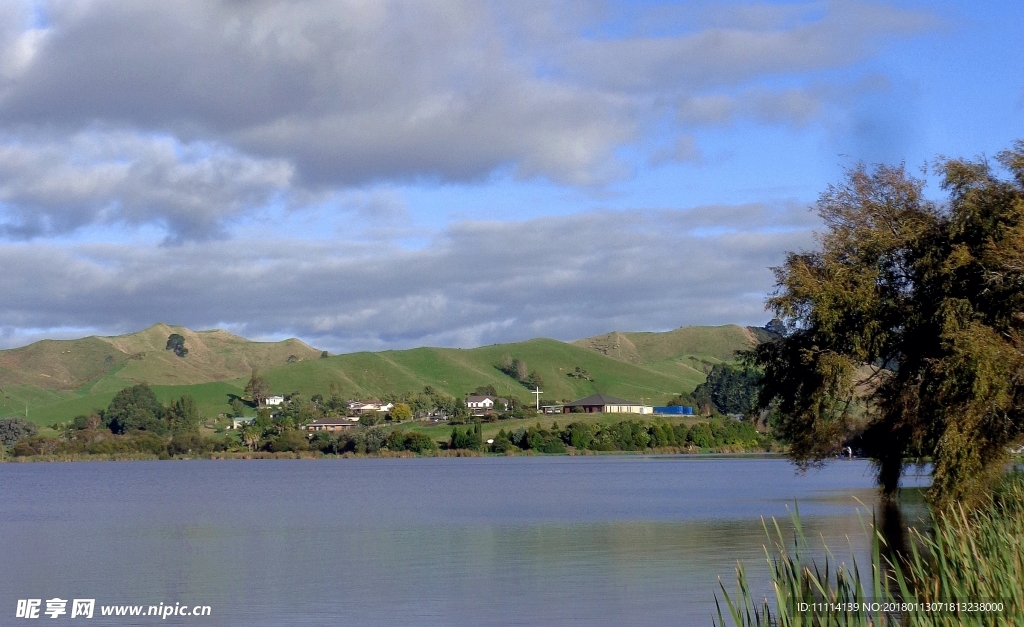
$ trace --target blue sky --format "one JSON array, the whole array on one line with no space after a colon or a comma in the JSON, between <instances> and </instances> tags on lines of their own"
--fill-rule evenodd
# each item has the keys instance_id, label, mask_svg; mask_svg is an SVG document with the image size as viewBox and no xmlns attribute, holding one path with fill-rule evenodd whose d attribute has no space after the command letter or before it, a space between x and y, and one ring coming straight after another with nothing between
<instances>
[{"instance_id":1,"label":"blue sky","mask_svg":"<svg viewBox=\"0 0 1024 627\"><path fill-rule=\"evenodd\" d=\"M925 165L939 156L992 156L1024 136L1024 46L1019 45L1022 3L890 2L416 2L337 0L235 2L119 0L10 0L0 5L0 284L0 346L17 346L45 337L127 333L159 321L199 328L223 327L259 340L295 336L333 352L424 345L469 346L541 336L570 339L616 330L664 330L687 324L764 324L763 301L784 251L812 247L816 218L808 209L822 190L858 161Z\"/></svg>"}]
</instances>

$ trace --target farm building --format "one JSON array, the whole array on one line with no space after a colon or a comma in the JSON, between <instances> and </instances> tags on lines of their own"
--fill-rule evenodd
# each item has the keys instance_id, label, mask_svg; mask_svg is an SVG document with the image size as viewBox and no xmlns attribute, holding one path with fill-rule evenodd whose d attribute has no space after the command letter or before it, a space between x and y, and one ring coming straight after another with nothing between
<instances>
[{"instance_id":1,"label":"farm building","mask_svg":"<svg viewBox=\"0 0 1024 627\"><path fill-rule=\"evenodd\" d=\"M329 418L314 421L305 425L305 428L310 431L333 431L347 429L357 425L359 419L337 418Z\"/></svg>"},{"instance_id":2,"label":"farm building","mask_svg":"<svg viewBox=\"0 0 1024 627\"><path fill-rule=\"evenodd\" d=\"M598 393L563 405L562 413L570 413L581 410L585 413L627 413L648 414L653 413L653 409L645 405Z\"/></svg>"}]
</instances>

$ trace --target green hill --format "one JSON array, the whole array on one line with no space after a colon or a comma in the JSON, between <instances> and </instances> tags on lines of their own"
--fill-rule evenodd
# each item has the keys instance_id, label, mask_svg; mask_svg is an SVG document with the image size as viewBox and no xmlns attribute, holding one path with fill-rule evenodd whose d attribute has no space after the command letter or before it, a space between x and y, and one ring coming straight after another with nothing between
<instances>
[{"instance_id":1,"label":"green hill","mask_svg":"<svg viewBox=\"0 0 1024 627\"><path fill-rule=\"evenodd\" d=\"M532 392L496 367L504 357L519 359L544 379L542 403L566 401L601 392L654 405L682 392L689 392L705 379L704 365L731 359L734 352L758 340L753 331L738 326L681 328L667 333L615 333L570 343L546 339L468 349L421 348L395 351L353 353L322 358L320 352L297 340L270 343L253 342L223 331L197 332L161 324L131 335L60 341L48 340L0 353L1 416L24 415L41 424L51 424L107 405L118 389L146 381L164 402L186 393L194 396L207 416L228 411L231 397L242 394L253 366L258 366L275 393L328 394L332 384L347 398L378 398L386 394L420 391L427 386L458 396L490 384L501 394L532 402ZM183 334L188 353L183 359L164 349L169 333Z\"/></svg>"},{"instance_id":2,"label":"green hill","mask_svg":"<svg viewBox=\"0 0 1024 627\"><path fill-rule=\"evenodd\" d=\"M139 382L147 382L156 388L192 386L247 377L253 367L268 368L319 358L321 352L296 339L274 342L254 342L221 330L195 332L185 328L160 323L137 333L110 337L90 337L73 340L44 340L24 347L0 351L0 416L19 415L46 424L106 405L118 390ZM173 332L184 336L188 354L183 359L165 348L168 338Z\"/></svg>"},{"instance_id":3,"label":"green hill","mask_svg":"<svg viewBox=\"0 0 1024 627\"><path fill-rule=\"evenodd\" d=\"M671 376L679 376L692 380L697 375L695 386L704 380L706 372L716 363L734 361L738 350L749 349L769 337L763 329L755 327L743 327L736 325L724 325L715 327L698 326L684 327L663 333L639 332L616 332L575 341L573 344L607 356L618 361L642 366L648 369Z\"/></svg>"}]
</instances>

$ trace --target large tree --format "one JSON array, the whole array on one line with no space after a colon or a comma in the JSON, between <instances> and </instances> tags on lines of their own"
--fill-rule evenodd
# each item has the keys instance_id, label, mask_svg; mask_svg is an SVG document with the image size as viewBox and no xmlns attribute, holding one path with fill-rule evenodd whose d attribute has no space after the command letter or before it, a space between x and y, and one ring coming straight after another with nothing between
<instances>
[{"instance_id":1,"label":"large tree","mask_svg":"<svg viewBox=\"0 0 1024 627\"><path fill-rule=\"evenodd\" d=\"M877 461L879 485L887 495L896 492L906 460L933 460L932 500L941 504L977 497L1000 470L1010 444L1020 439L1024 426L1024 141L995 157L996 165L984 160L940 160L936 167L949 201L935 204L923 196L924 181L908 175L903 166L851 169L842 183L828 188L816 205L825 227L815 252L789 253L783 266L775 269L778 289L767 305L786 323L783 338L757 347L749 359L765 371L759 404L778 408L778 434L791 442L791 455L802 465L818 462L834 454L844 444L855 442Z\"/></svg>"},{"instance_id":2,"label":"large tree","mask_svg":"<svg viewBox=\"0 0 1024 627\"><path fill-rule=\"evenodd\" d=\"M198 435L200 425L202 421L202 416L197 404L191 395L184 395L179 399L171 402L170 406L166 411L166 415L172 431L179 434L185 433Z\"/></svg>"},{"instance_id":3,"label":"large tree","mask_svg":"<svg viewBox=\"0 0 1024 627\"><path fill-rule=\"evenodd\" d=\"M169 335L165 348L167 350L172 350L178 357L183 358L187 355L189 351L185 346L185 340L183 336L177 333L173 333Z\"/></svg>"},{"instance_id":4,"label":"large tree","mask_svg":"<svg viewBox=\"0 0 1024 627\"><path fill-rule=\"evenodd\" d=\"M710 405L720 412L727 414L751 414L756 405L760 373L755 369L735 366L728 364L714 364L705 382L697 386L692 395L702 409Z\"/></svg>"},{"instance_id":5,"label":"large tree","mask_svg":"<svg viewBox=\"0 0 1024 627\"><path fill-rule=\"evenodd\" d=\"M251 377L245 389L245 393L251 397L257 407L261 406L270 393L270 385L260 374L258 368L254 367L252 370Z\"/></svg>"},{"instance_id":6,"label":"large tree","mask_svg":"<svg viewBox=\"0 0 1024 627\"><path fill-rule=\"evenodd\" d=\"M165 411L162 405L157 399L151 388L147 384L143 383L123 389L116 394L107 408L103 413L104 424L110 428L112 432L119 434L135 430L144 430L162 434L166 432L167 426L163 419Z\"/></svg>"}]
</instances>

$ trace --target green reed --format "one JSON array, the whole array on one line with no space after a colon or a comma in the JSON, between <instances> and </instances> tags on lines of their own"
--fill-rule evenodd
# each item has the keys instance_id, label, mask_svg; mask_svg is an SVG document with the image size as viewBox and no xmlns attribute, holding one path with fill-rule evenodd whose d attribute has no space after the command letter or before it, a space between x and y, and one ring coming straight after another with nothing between
<instances>
[{"instance_id":1,"label":"green reed","mask_svg":"<svg viewBox=\"0 0 1024 627\"><path fill-rule=\"evenodd\" d=\"M764 525L769 542L765 550L775 599L753 599L742 562L736 567L737 589L732 595L720 581L726 615L716 594L717 615L713 624L723 627L730 623L739 627L784 627L925 626L1024 625L1024 473L1016 472L1007 476L989 500L973 512L958 508L935 515L932 531L910 530L909 552L901 557L889 557L885 539L872 520L866 530L871 540L871 568L866 589L856 558L850 557L850 565L837 561L827 546L823 563L806 557L809 546L803 533L798 509L791 515L796 535L791 547L776 520ZM991 611L990 603L1002 603L1002 609Z\"/></svg>"}]
</instances>

